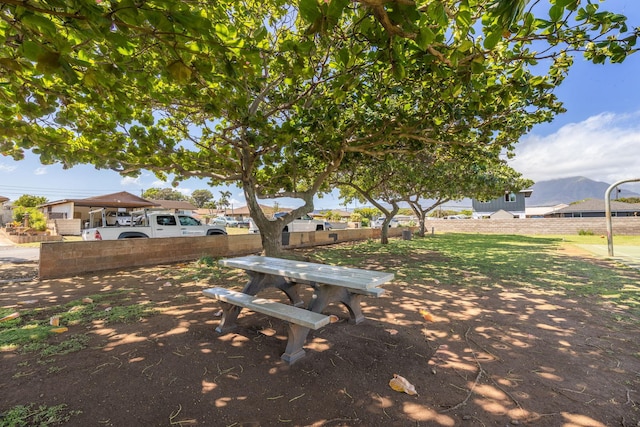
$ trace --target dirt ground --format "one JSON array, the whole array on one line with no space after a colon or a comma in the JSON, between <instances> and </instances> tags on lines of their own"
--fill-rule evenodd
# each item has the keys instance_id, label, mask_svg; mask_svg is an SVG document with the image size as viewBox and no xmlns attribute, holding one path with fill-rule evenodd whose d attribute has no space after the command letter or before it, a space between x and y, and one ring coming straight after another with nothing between
<instances>
[{"instance_id":1,"label":"dirt ground","mask_svg":"<svg viewBox=\"0 0 640 427\"><path fill-rule=\"evenodd\" d=\"M54 338L53 343L78 333L89 336L88 346L78 352L49 357L16 351L0 352L0 413L18 404L67 405L68 410L81 411L66 425L83 426L459 426L640 426L640 321L595 300L576 300L531 288L468 287L432 282L416 286L397 277L383 297L366 299L366 321L358 325L347 324L347 312L340 306L329 306L329 311L342 319L310 334L305 357L290 367L279 358L286 344L285 324L244 310L237 331L224 335L216 334L218 303L201 295L202 288L243 284L240 273L235 284L177 280L175 265L82 276L59 280L29 281L37 269L34 264L3 265L0 269L0 307L23 308L17 303L36 299L35 308L124 289L128 299L152 303L160 312L135 322L69 327L69 331ZM416 386L417 396L394 391L388 384L397 373ZM434 321L426 321L419 310L428 309ZM417 254L427 266L433 254ZM388 266L403 261L388 258Z\"/></svg>"}]
</instances>

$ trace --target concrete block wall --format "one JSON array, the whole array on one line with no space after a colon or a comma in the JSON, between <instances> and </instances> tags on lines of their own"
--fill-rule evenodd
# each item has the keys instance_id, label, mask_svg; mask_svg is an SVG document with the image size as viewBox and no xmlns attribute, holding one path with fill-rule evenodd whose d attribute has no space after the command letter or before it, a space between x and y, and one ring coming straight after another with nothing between
<instances>
[{"instance_id":1,"label":"concrete block wall","mask_svg":"<svg viewBox=\"0 0 640 427\"><path fill-rule=\"evenodd\" d=\"M40 250L39 279L58 278L93 272L196 260L203 257L210 257L214 258L252 254L262 252L261 236L254 234L241 235L190 237L147 239L128 239L109 241L42 243ZM340 230L306 233L290 233L288 248L306 247L373 238L379 238L381 230L363 229ZM391 238L402 235L402 228L388 230Z\"/></svg>"},{"instance_id":2,"label":"concrete block wall","mask_svg":"<svg viewBox=\"0 0 640 427\"><path fill-rule=\"evenodd\" d=\"M528 219L476 220L471 219L457 220L439 220L427 221L425 231L429 233L433 230L437 233L442 232L458 232L488 234L500 233L505 234L544 235L577 235L582 230L598 235L606 235L606 218L526 218ZM613 217L612 222L613 235L640 235L640 217Z\"/></svg>"},{"instance_id":3,"label":"concrete block wall","mask_svg":"<svg viewBox=\"0 0 640 427\"><path fill-rule=\"evenodd\" d=\"M81 219L56 219L47 221L47 227L50 229L55 230L55 234L64 236L66 235L81 236Z\"/></svg>"}]
</instances>

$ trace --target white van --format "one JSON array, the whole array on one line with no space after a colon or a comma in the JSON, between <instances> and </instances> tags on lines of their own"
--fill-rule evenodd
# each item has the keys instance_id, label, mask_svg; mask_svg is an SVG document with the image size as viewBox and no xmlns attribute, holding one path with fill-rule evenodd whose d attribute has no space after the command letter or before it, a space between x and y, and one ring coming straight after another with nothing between
<instances>
[{"instance_id":1,"label":"white van","mask_svg":"<svg viewBox=\"0 0 640 427\"><path fill-rule=\"evenodd\" d=\"M380 217L373 219L371 222L371 228L381 228L385 220L385 217ZM392 218L390 223L389 224L389 228L395 228L399 227L399 223L397 219L393 218Z\"/></svg>"}]
</instances>

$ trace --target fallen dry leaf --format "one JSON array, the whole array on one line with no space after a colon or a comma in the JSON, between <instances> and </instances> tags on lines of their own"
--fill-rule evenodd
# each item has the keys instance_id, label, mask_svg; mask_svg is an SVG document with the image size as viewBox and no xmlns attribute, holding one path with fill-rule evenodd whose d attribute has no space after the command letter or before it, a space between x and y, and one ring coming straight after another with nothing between
<instances>
[{"instance_id":1,"label":"fallen dry leaf","mask_svg":"<svg viewBox=\"0 0 640 427\"><path fill-rule=\"evenodd\" d=\"M403 392L410 395L417 395L415 388L410 382L400 375L394 374L394 378L390 380L389 385L392 389L399 392Z\"/></svg>"},{"instance_id":2,"label":"fallen dry leaf","mask_svg":"<svg viewBox=\"0 0 640 427\"><path fill-rule=\"evenodd\" d=\"M14 319L20 316L21 315L17 312L15 312L8 315L1 318L0 317L0 322L9 320Z\"/></svg>"},{"instance_id":3,"label":"fallen dry leaf","mask_svg":"<svg viewBox=\"0 0 640 427\"><path fill-rule=\"evenodd\" d=\"M339 317L335 315L331 315L329 316L330 320L330 323L335 323L339 321Z\"/></svg>"},{"instance_id":4,"label":"fallen dry leaf","mask_svg":"<svg viewBox=\"0 0 640 427\"><path fill-rule=\"evenodd\" d=\"M51 329L51 332L58 333L63 333L68 331L68 328L66 327L61 327L57 328Z\"/></svg>"},{"instance_id":5,"label":"fallen dry leaf","mask_svg":"<svg viewBox=\"0 0 640 427\"><path fill-rule=\"evenodd\" d=\"M419 312L423 317L426 321L433 322L435 321L435 319L433 315L431 313L424 309L420 309Z\"/></svg>"},{"instance_id":6,"label":"fallen dry leaf","mask_svg":"<svg viewBox=\"0 0 640 427\"><path fill-rule=\"evenodd\" d=\"M385 329L385 331L386 331L391 335L395 335L399 332L397 330L393 329Z\"/></svg>"}]
</instances>

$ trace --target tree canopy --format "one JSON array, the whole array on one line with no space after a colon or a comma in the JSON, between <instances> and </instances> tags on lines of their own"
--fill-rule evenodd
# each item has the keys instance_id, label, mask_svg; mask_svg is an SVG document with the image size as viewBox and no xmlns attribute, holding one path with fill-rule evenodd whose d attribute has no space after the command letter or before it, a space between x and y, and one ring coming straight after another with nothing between
<instances>
[{"instance_id":1,"label":"tree canopy","mask_svg":"<svg viewBox=\"0 0 640 427\"><path fill-rule=\"evenodd\" d=\"M328 190L327 179L351 153L373 156L405 150L420 150L426 144L492 147L493 153L511 149L523 132L563 111L552 91L562 82L572 63L572 53L581 52L594 63L620 62L635 49L638 30L628 31L625 16L600 10L599 5L575 0L554 0L548 8L536 2L501 0L340 0L175 2L170 0L81 2L60 0L24 1L8 0L0 5L0 153L20 159L25 149L34 151L45 165L57 161L68 167L84 162L132 176L145 169L176 183L191 176L208 179L210 184L240 183L267 252L276 252L283 223L313 209L313 195ZM282 219L269 221L258 206L259 197L295 197L303 204Z\"/></svg>"},{"instance_id":2,"label":"tree canopy","mask_svg":"<svg viewBox=\"0 0 640 427\"><path fill-rule=\"evenodd\" d=\"M36 196L27 194L23 194L14 201L13 205L17 206L26 207L33 207L33 208L48 202L47 198L43 196Z\"/></svg>"},{"instance_id":3,"label":"tree canopy","mask_svg":"<svg viewBox=\"0 0 640 427\"><path fill-rule=\"evenodd\" d=\"M143 198L155 200L163 200L186 201L189 199L186 195L176 190L169 188L155 188L155 187L144 191L142 194Z\"/></svg>"}]
</instances>

